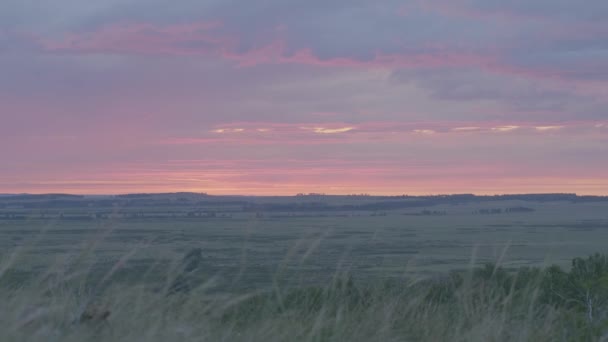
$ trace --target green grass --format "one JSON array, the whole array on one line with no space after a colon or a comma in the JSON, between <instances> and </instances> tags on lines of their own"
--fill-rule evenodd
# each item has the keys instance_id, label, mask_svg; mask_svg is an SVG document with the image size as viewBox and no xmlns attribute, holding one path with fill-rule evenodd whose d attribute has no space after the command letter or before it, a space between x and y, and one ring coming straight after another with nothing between
<instances>
[{"instance_id":1,"label":"green grass","mask_svg":"<svg viewBox=\"0 0 608 342\"><path fill-rule=\"evenodd\" d=\"M127 219L83 221L73 220L0 220L0 254L17 248L21 250L19 268L27 269L46 266L48 262L65 254L77 253L91 239L101 240L95 247L95 263L111 263L137 248L137 253L130 259L130 263L148 261L152 263L179 258L183 251L195 247L202 247L208 260L210 273L225 273L226 278L242 272L239 283L255 288L266 286L279 266L289 256L288 268L303 280L330 275L347 266L357 278L373 279L405 274L427 275L468 268L472 258L477 263L490 262L498 259L508 247L508 257L505 261L510 267L557 264L566 268L572 258L594 251L602 251L608 238L608 206L556 204L537 204L535 213L500 215L471 215L479 205L469 205L440 208L436 210L448 210L448 216L405 216L400 212L390 212L386 217L326 217L259 219ZM508 207L517 204L505 203L496 206Z\"/></svg>"},{"instance_id":2,"label":"green grass","mask_svg":"<svg viewBox=\"0 0 608 342\"><path fill-rule=\"evenodd\" d=\"M12 286L4 286L0 296L0 341L597 341L608 336L608 271L608 259L600 255L575 260L569 272L558 267L509 270L490 264L432 279L389 280L358 283L347 273L337 273L324 285L296 287L276 285L261 291L234 293L219 291L217 279L208 276L187 259L173 261L159 286L149 286L144 273L139 273L140 280L120 281L115 279L120 266L127 258L121 260L99 277L90 277L94 269L81 262L92 250L84 250L82 254L66 263L58 264L38 274L35 281L12 282ZM170 292L176 281L189 281L189 285ZM10 268L5 260L0 279L8 277ZM591 317L588 308L589 294L594 299Z\"/></svg>"},{"instance_id":3,"label":"green grass","mask_svg":"<svg viewBox=\"0 0 608 342\"><path fill-rule=\"evenodd\" d=\"M591 251L606 252L605 243L608 239L606 204L579 204L551 203L534 205L537 212L505 215L471 215L472 211L482 205L446 206L432 209L448 211L446 216L408 216L399 211L383 216L326 217L230 218L205 219L19 220L0 220L0 341L574 341L607 341L608 277L600 256L571 262L573 258L587 255ZM201 257L194 272L183 264L182 256L194 248L201 248ZM485 265L493 261L501 267Z\"/></svg>"}]
</instances>

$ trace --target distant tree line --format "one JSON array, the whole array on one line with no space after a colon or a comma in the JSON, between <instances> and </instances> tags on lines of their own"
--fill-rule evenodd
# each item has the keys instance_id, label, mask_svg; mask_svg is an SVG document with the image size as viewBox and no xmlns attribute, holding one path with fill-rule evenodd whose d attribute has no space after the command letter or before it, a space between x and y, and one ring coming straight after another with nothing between
<instances>
[{"instance_id":1,"label":"distant tree line","mask_svg":"<svg viewBox=\"0 0 608 342\"><path fill-rule=\"evenodd\" d=\"M532 202L564 201L574 203L608 201L608 197L592 196L578 196L574 194L542 194L479 196L468 194L425 196L370 196L366 194L359 195L331 196L320 193L299 194L294 197L278 197L281 201L274 197L272 202L265 203L265 197L227 196L213 196L202 193L171 193L169 194L133 194L98 197L56 194L42 195L17 195L0 197L0 208L20 207L26 209L65 208L84 208L88 207L107 208L126 208L162 206L167 207L224 206L237 206L244 211L294 211L367 210L372 211L427 207L438 205L457 205L473 203L512 200L518 200ZM333 204L331 200L335 198L360 198L362 203L352 204ZM512 208L509 212L525 212L524 208ZM299 200L305 198L306 202Z\"/></svg>"},{"instance_id":2,"label":"distant tree line","mask_svg":"<svg viewBox=\"0 0 608 342\"><path fill-rule=\"evenodd\" d=\"M503 210L504 209L498 208L492 208L480 209L473 213L477 214L488 215L494 214L511 213L522 213L535 212L535 209L526 207L510 207Z\"/></svg>"}]
</instances>

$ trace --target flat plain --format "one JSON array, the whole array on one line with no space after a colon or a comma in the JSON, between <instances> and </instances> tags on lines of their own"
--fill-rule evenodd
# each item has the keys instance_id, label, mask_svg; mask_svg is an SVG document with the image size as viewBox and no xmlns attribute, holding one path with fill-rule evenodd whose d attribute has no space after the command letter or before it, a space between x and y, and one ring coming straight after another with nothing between
<instances>
[{"instance_id":1,"label":"flat plain","mask_svg":"<svg viewBox=\"0 0 608 342\"><path fill-rule=\"evenodd\" d=\"M506 268L557 265L567 268L573 258L606 251L608 239L608 201L569 201L565 200L541 201L508 198L493 200L474 198L463 201L435 201L403 206L374 206L380 199L319 196L304 198L257 198L244 200L224 199L225 204L187 199L187 205L175 205L175 199L146 201L136 198L108 208L102 205L107 199L64 201L53 200L32 205L30 199L16 204L6 200L0 212L0 245L3 268L9 276L1 277L3 282L28 279L81 257L93 279L111 273L116 280L142 281L149 284L161 283L162 277L187 251L197 248L202 249L204 274L215 280L222 291L237 291L266 288L278 282L293 285L306 285L324 282L338 272L345 272L362 282L386 278L416 278L434 276L488 262L498 262ZM295 207L280 207L287 203L300 203ZM363 204L349 207L354 202Z\"/></svg>"}]
</instances>

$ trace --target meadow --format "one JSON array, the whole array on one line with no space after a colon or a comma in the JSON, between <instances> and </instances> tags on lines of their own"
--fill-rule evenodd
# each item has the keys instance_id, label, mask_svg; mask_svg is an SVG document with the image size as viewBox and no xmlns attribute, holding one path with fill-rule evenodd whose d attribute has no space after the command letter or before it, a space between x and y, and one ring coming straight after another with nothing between
<instances>
[{"instance_id":1,"label":"meadow","mask_svg":"<svg viewBox=\"0 0 608 342\"><path fill-rule=\"evenodd\" d=\"M605 252L608 239L608 201L533 201L517 199L491 200L473 199L462 202L376 207L380 200L371 198L287 199L247 199L258 204L253 211L229 198L224 205L190 200L185 206L164 199L104 208L100 199L78 202L28 205L30 199L0 207L0 287L4 303L0 317L2 341L40 340L185 341L277 341L458 340L462 341L543 340L600 340L605 332L604 302L595 303L590 320L586 311L549 298L546 269L557 264L566 278L574 259ZM301 201L297 208L282 208L283 202ZM329 201L335 211L318 204L323 201ZM364 205L349 207L353 201Z\"/></svg>"}]
</instances>

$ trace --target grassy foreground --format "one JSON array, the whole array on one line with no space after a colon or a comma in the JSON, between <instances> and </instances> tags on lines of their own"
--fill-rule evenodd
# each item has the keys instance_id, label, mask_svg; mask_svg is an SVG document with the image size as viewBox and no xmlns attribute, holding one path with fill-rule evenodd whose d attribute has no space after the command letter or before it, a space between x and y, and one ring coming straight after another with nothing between
<instances>
[{"instance_id":1,"label":"grassy foreground","mask_svg":"<svg viewBox=\"0 0 608 342\"><path fill-rule=\"evenodd\" d=\"M451 274L439 279L415 281L382 281L358 284L346 274L336 274L333 280L323 286L299 288L282 288L278 285L268 291L235 295L222 294L209 290L216 285L196 270L197 251L193 251L173 269L162 286L150 287L145 284L112 282L112 276L120 262L93 286L77 268L53 268L40 273L36 281L15 283L0 290L0 341L11 341L597 341L608 340L608 257L599 254L586 258L573 260L571 270L565 271L556 266L545 269L527 268L508 270L492 265ZM8 276L7 262L0 270L0 278Z\"/></svg>"}]
</instances>

